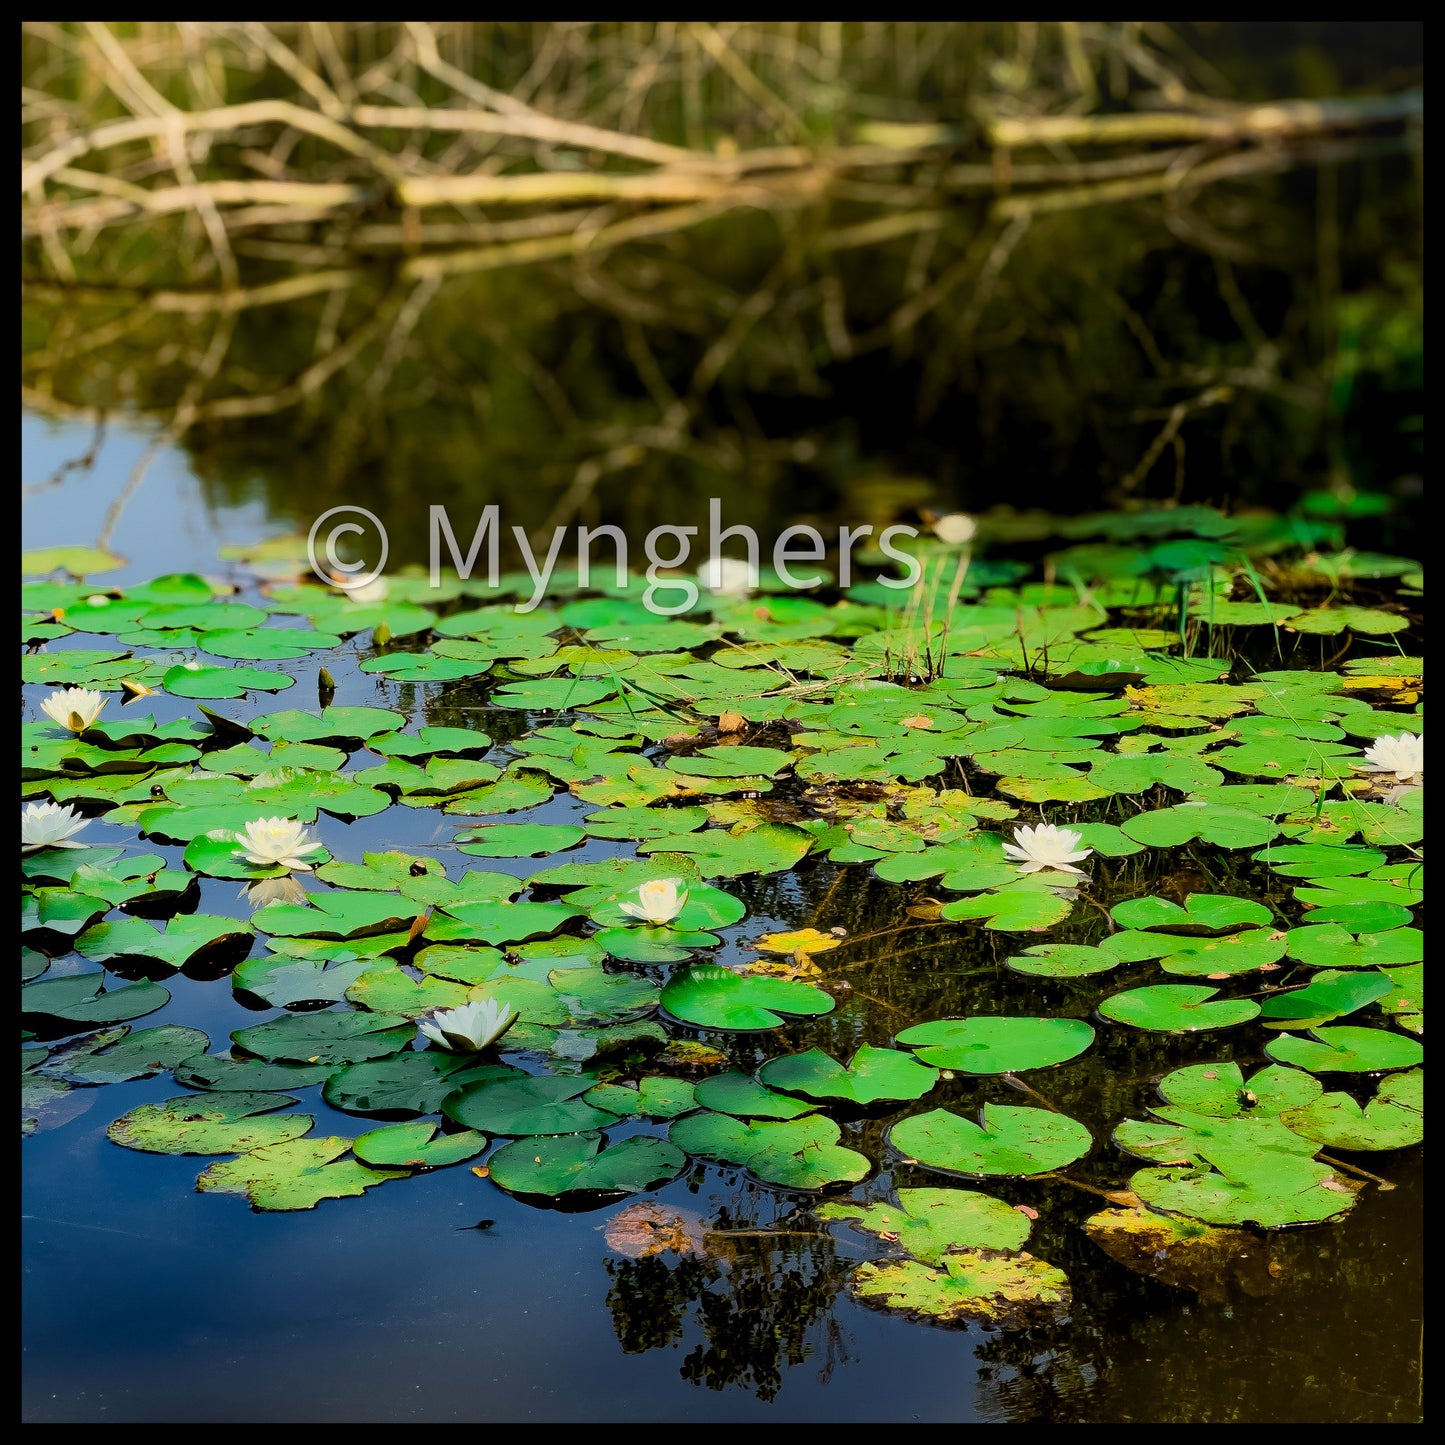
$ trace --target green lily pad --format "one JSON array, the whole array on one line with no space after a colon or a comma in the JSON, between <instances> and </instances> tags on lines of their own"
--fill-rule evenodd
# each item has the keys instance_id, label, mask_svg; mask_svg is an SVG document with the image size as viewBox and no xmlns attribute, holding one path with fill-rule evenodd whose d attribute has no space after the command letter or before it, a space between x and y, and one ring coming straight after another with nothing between
<instances>
[{"instance_id":1,"label":"green lily pad","mask_svg":"<svg viewBox=\"0 0 1445 1445\"><path fill-rule=\"evenodd\" d=\"M425 1120L390 1125L363 1133L352 1141L351 1148L356 1159L374 1168L411 1170L441 1168L473 1158L485 1150L488 1142L484 1135L470 1131L438 1134L436 1124Z\"/></svg>"},{"instance_id":2,"label":"green lily pad","mask_svg":"<svg viewBox=\"0 0 1445 1445\"><path fill-rule=\"evenodd\" d=\"M1021 1249L1033 1226L1026 1215L1004 1201L975 1191L952 1188L899 1188L897 1205L846 1201L832 1202L818 1206L813 1212L818 1219L844 1221L865 1232L896 1241L912 1258L937 1265L950 1253L971 1250L1015 1251Z\"/></svg>"},{"instance_id":3,"label":"green lily pad","mask_svg":"<svg viewBox=\"0 0 1445 1445\"><path fill-rule=\"evenodd\" d=\"M759 1069L759 1081L767 1087L821 1100L836 1099L863 1106L885 1101L920 1099L938 1080L938 1072L905 1052L862 1044L845 1067L818 1048L772 1060Z\"/></svg>"},{"instance_id":4,"label":"green lily pad","mask_svg":"<svg viewBox=\"0 0 1445 1445\"><path fill-rule=\"evenodd\" d=\"M439 1050L401 1052L381 1059L352 1064L330 1074L322 1090L324 1100L333 1107L350 1113L381 1115L399 1112L426 1114L439 1112L448 1096L469 1085L524 1077L522 1070L498 1063L476 1064L473 1056L447 1053Z\"/></svg>"},{"instance_id":5,"label":"green lily pad","mask_svg":"<svg viewBox=\"0 0 1445 1445\"><path fill-rule=\"evenodd\" d=\"M1191 938L1167 938L1171 949L1161 957L1160 966L1166 972L1178 975L1215 978L1224 975L1232 976L1272 966L1285 955L1287 944L1285 935L1277 936L1268 929L1259 928L1221 937Z\"/></svg>"},{"instance_id":6,"label":"green lily pad","mask_svg":"<svg viewBox=\"0 0 1445 1445\"><path fill-rule=\"evenodd\" d=\"M1151 897L1128 900L1115 905L1109 912L1113 920L1125 928L1143 930L1155 929L1172 932L1219 933L1244 926L1257 926L1271 923L1273 916L1268 907L1254 900L1224 895L1189 894L1183 907L1165 898Z\"/></svg>"},{"instance_id":7,"label":"green lily pad","mask_svg":"<svg viewBox=\"0 0 1445 1445\"><path fill-rule=\"evenodd\" d=\"M319 715L293 710L279 712L257 719L254 724L256 733L273 741L326 743L337 746L356 746L378 736L400 730L407 720L402 714L388 709L366 706L334 706L322 709Z\"/></svg>"},{"instance_id":8,"label":"green lily pad","mask_svg":"<svg viewBox=\"0 0 1445 1445\"><path fill-rule=\"evenodd\" d=\"M669 1129L669 1140L687 1153L747 1168L759 1180L792 1189L809 1190L865 1179L873 1168L866 1156L837 1143L842 1133L837 1124L819 1113L786 1120L757 1119L752 1122L705 1110L674 1120Z\"/></svg>"},{"instance_id":9,"label":"green lily pad","mask_svg":"<svg viewBox=\"0 0 1445 1445\"><path fill-rule=\"evenodd\" d=\"M1352 1180L1309 1158L1278 1152L1265 1168L1257 1158L1246 1161L1227 1159L1216 1168L1172 1167L1142 1169L1131 1176L1128 1187L1153 1210L1189 1216L1213 1225L1255 1225L1266 1229L1321 1222L1347 1213L1353 1206L1361 1181Z\"/></svg>"},{"instance_id":10,"label":"green lily pad","mask_svg":"<svg viewBox=\"0 0 1445 1445\"><path fill-rule=\"evenodd\" d=\"M1253 855L1255 860L1266 864L1276 872L1288 877L1321 878L1365 874L1385 861L1385 854L1377 849L1337 845L1307 844L1280 844L1270 846Z\"/></svg>"},{"instance_id":11,"label":"green lily pad","mask_svg":"<svg viewBox=\"0 0 1445 1445\"><path fill-rule=\"evenodd\" d=\"M1278 836L1280 829L1277 823L1246 808L1205 802L1188 801L1170 807L1142 813L1122 824L1121 829L1130 839L1151 847L1177 847L1196 838L1223 848L1234 849L1259 846Z\"/></svg>"},{"instance_id":12,"label":"green lily pad","mask_svg":"<svg viewBox=\"0 0 1445 1445\"><path fill-rule=\"evenodd\" d=\"M602 809L586 816L583 821L588 836L613 839L638 840L671 835L704 827L708 820L707 810L699 807L620 806Z\"/></svg>"},{"instance_id":13,"label":"green lily pad","mask_svg":"<svg viewBox=\"0 0 1445 1445\"><path fill-rule=\"evenodd\" d=\"M1394 986L1390 978L1378 972L1358 973L1327 969L1317 974L1306 987L1266 998L1261 1007L1260 1021L1268 1027L1294 1029L1312 1028L1346 1016L1390 993Z\"/></svg>"},{"instance_id":14,"label":"green lily pad","mask_svg":"<svg viewBox=\"0 0 1445 1445\"><path fill-rule=\"evenodd\" d=\"M650 964L682 961L690 957L693 950L717 946L721 941L717 935L705 932L686 932L667 926L656 927L633 925L601 929L592 937L610 956L625 962Z\"/></svg>"},{"instance_id":15,"label":"green lily pad","mask_svg":"<svg viewBox=\"0 0 1445 1445\"><path fill-rule=\"evenodd\" d=\"M714 965L697 965L677 971L663 987L660 1000L662 1009L678 1021L700 1027L752 1032L778 1027L787 1021L783 1015L814 1016L829 1013L836 1007L834 999L821 989L797 981L737 974L726 968Z\"/></svg>"},{"instance_id":16,"label":"green lily pad","mask_svg":"<svg viewBox=\"0 0 1445 1445\"><path fill-rule=\"evenodd\" d=\"M236 1092L209 1096L186 1095L157 1104L143 1105L124 1114L107 1128L107 1135L114 1143L145 1152L177 1154L232 1154L299 1138L309 1131L314 1121L310 1115L278 1115L273 1112L295 1102L291 1096L271 1093Z\"/></svg>"},{"instance_id":17,"label":"green lily pad","mask_svg":"<svg viewBox=\"0 0 1445 1445\"><path fill-rule=\"evenodd\" d=\"M145 1078L170 1069L208 1045L207 1035L198 1030L177 1025L162 1025L132 1033L127 1026L123 1025L56 1046L39 1067L45 1075L74 1083L98 1085Z\"/></svg>"},{"instance_id":18,"label":"green lily pad","mask_svg":"<svg viewBox=\"0 0 1445 1445\"><path fill-rule=\"evenodd\" d=\"M231 1040L246 1052L267 1060L305 1063L348 1064L391 1055L412 1042L415 1034L411 1020L401 1015L347 1010L284 1016L268 1022L232 1031Z\"/></svg>"},{"instance_id":19,"label":"green lily pad","mask_svg":"<svg viewBox=\"0 0 1445 1445\"><path fill-rule=\"evenodd\" d=\"M1060 1270L1027 1254L997 1254L991 1251L964 1251L945 1255L940 1268L914 1259L860 1265L850 1280L850 1289L862 1302L940 1324L978 1324L1001 1329L1040 1327L1058 1322L1068 1314L1073 1299L1066 1275Z\"/></svg>"},{"instance_id":20,"label":"green lily pad","mask_svg":"<svg viewBox=\"0 0 1445 1445\"><path fill-rule=\"evenodd\" d=\"M247 667L230 667L182 664L168 669L162 679L162 686L173 696L196 699L231 699L243 697L248 691L278 692L294 685L295 679L283 673Z\"/></svg>"},{"instance_id":21,"label":"green lily pad","mask_svg":"<svg viewBox=\"0 0 1445 1445\"><path fill-rule=\"evenodd\" d=\"M234 1093L273 1093L305 1088L325 1081L336 1070L334 1065L307 1066L265 1062L258 1059L238 1059L225 1056L198 1054L185 1059L174 1066L173 1075L178 1084L198 1090Z\"/></svg>"},{"instance_id":22,"label":"green lily pad","mask_svg":"<svg viewBox=\"0 0 1445 1445\"><path fill-rule=\"evenodd\" d=\"M488 824L474 829L466 835L467 842L459 844L461 852L475 856L501 858L535 857L561 852L573 847L587 835L582 828L571 825L525 824Z\"/></svg>"},{"instance_id":23,"label":"green lily pad","mask_svg":"<svg viewBox=\"0 0 1445 1445\"><path fill-rule=\"evenodd\" d=\"M749 1076L736 1071L728 1071L702 1080L694 1087L698 1105L715 1112L728 1114L741 1119L790 1119L816 1112L816 1104L807 1104L771 1089Z\"/></svg>"},{"instance_id":24,"label":"green lily pad","mask_svg":"<svg viewBox=\"0 0 1445 1445\"><path fill-rule=\"evenodd\" d=\"M1367 933L1355 938L1345 927L1335 923L1312 923L1308 926L1289 930L1287 942L1288 955L1312 966L1345 969L1398 966L1423 961L1423 933L1417 928L1393 928L1381 933Z\"/></svg>"},{"instance_id":25,"label":"green lily pad","mask_svg":"<svg viewBox=\"0 0 1445 1445\"><path fill-rule=\"evenodd\" d=\"M283 1008L300 1003L339 1002L346 994L347 990L361 975L374 966L374 960L366 958L334 959L295 959L284 956L269 955L244 961L233 970L232 981L235 988L251 994L274 1006Z\"/></svg>"},{"instance_id":26,"label":"green lily pad","mask_svg":"<svg viewBox=\"0 0 1445 1445\"><path fill-rule=\"evenodd\" d=\"M1052 943L1036 945L1005 960L1007 966L1017 972L1041 977L1080 977L1107 971L1119 967L1122 959L1101 947Z\"/></svg>"},{"instance_id":27,"label":"green lily pad","mask_svg":"<svg viewBox=\"0 0 1445 1445\"><path fill-rule=\"evenodd\" d=\"M951 921L979 921L986 929L1005 932L1042 931L1064 920L1073 911L1074 901L1066 889L1062 894L1043 880L1044 875L1033 875L991 890L947 903L941 910L941 916Z\"/></svg>"},{"instance_id":28,"label":"green lily pad","mask_svg":"<svg viewBox=\"0 0 1445 1445\"><path fill-rule=\"evenodd\" d=\"M1265 1048L1266 1054L1280 1062L1316 1073L1340 1072L1361 1073L1413 1068L1423 1061L1423 1048L1418 1041L1381 1029L1351 1026L1310 1028L1310 1039L1286 1034L1270 1041Z\"/></svg>"},{"instance_id":29,"label":"green lily pad","mask_svg":"<svg viewBox=\"0 0 1445 1445\"><path fill-rule=\"evenodd\" d=\"M813 846L812 834L791 825L764 824L737 834L712 829L644 840L638 849L645 854L682 854L690 857L702 877L707 878L783 872L792 868Z\"/></svg>"},{"instance_id":30,"label":"green lily pad","mask_svg":"<svg viewBox=\"0 0 1445 1445\"><path fill-rule=\"evenodd\" d=\"M532 711L559 711L585 708L615 695L617 688L611 683L593 679L559 678L540 678L505 685L494 690L491 700L495 705Z\"/></svg>"},{"instance_id":31,"label":"green lily pad","mask_svg":"<svg viewBox=\"0 0 1445 1445\"><path fill-rule=\"evenodd\" d=\"M169 920L163 932L138 918L125 918L92 926L76 940L76 951L98 963L128 956L159 960L178 970L193 958L233 950L247 951L255 934L246 923L230 918L198 914L179 914Z\"/></svg>"},{"instance_id":32,"label":"green lily pad","mask_svg":"<svg viewBox=\"0 0 1445 1445\"><path fill-rule=\"evenodd\" d=\"M593 1131L556 1138L532 1138L502 1146L488 1159L491 1181L512 1193L556 1196L581 1190L628 1194L640 1192L675 1178L687 1164L687 1156L674 1143L655 1137L635 1136L605 1148L603 1135Z\"/></svg>"},{"instance_id":33,"label":"green lily pad","mask_svg":"<svg viewBox=\"0 0 1445 1445\"><path fill-rule=\"evenodd\" d=\"M103 990L104 973L85 973L27 983L21 989L22 1014L37 1014L83 1024L113 1023L144 1016L164 1006L172 998L169 990L154 982L143 980Z\"/></svg>"},{"instance_id":34,"label":"green lily pad","mask_svg":"<svg viewBox=\"0 0 1445 1445\"><path fill-rule=\"evenodd\" d=\"M746 915L746 906L739 898L713 886L700 883L684 884L686 895L677 914L666 926L676 930L698 930L725 927L741 921ZM621 907L622 902L638 903L637 890L619 890L591 904L590 915L593 921L604 926L638 926L640 922Z\"/></svg>"},{"instance_id":35,"label":"green lily pad","mask_svg":"<svg viewBox=\"0 0 1445 1445\"><path fill-rule=\"evenodd\" d=\"M1084 1052L1094 1042L1095 1030L1082 1019L994 1016L974 1016L969 1018L937 1020L913 1026L897 1035L897 1042L915 1050L922 1061L938 1068L978 1075L1009 1073L1054 1066Z\"/></svg>"},{"instance_id":36,"label":"green lily pad","mask_svg":"<svg viewBox=\"0 0 1445 1445\"><path fill-rule=\"evenodd\" d=\"M1154 985L1125 991L1104 1000L1097 1010L1102 1017L1144 1030L1179 1034L1233 1026L1255 1019L1261 1006L1250 999L1216 999L1219 990L1202 985Z\"/></svg>"},{"instance_id":37,"label":"green lily pad","mask_svg":"<svg viewBox=\"0 0 1445 1445\"><path fill-rule=\"evenodd\" d=\"M1382 1078L1374 1098L1362 1108L1348 1093L1326 1093L1304 1106L1284 1113L1283 1122L1293 1131L1323 1147L1353 1150L1385 1150L1409 1147L1423 1141L1423 1071L1416 1069Z\"/></svg>"},{"instance_id":38,"label":"green lily pad","mask_svg":"<svg viewBox=\"0 0 1445 1445\"><path fill-rule=\"evenodd\" d=\"M408 1172L375 1169L343 1156L350 1150L351 1140L337 1137L292 1140L255 1149L237 1159L215 1162L196 1179L199 1192L242 1193L257 1210L291 1210L312 1209L324 1199L360 1196L367 1189L388 1180L408 1177Z\"/></svg>"},{"instance_id":39,"label":"green lily pad","mask_svg":"<svg viewBox=\"0 0 1445 1445\"><path fill-rule=\"evenodd\" d=\"M588 1076L557 1076L539 1075L471 1083L445 1100L443 1112L456 1122L484 1133L517 1136L572 1134L603 1129L619 1122L616 1115L588 1104L580 1097L598 1081Z\"/></svg>"},{"instance_id":40,"label":"green lily pad","mask_svg":"<svg viewBox=\"0 0 1445 1445\"><path fill-rule=\"evenodd\" d=\"M256 928L265 934L283 937L350 939L372 934L407 930L425 908L393 895L347 891L311 893L308 905L272 904L255 914Z\"/></svg>"},{"instance_id":41,"label":"green lily pad","mask_svg":"<svg viewBox=\"0 0 1445 1445\"><path fill-rule=\"evenodd\" d=\"M103 549L80 545L69 545L27 550L21 556L21 571L24 576L45 576L55 572L64 571L75 577L86 577L97 573L114 570L124 565L126 559Z\"/></svg>"},{"instance_id":42,"label":"green lily pad","mask_svg":"<svg viewBox=\"0 0 1445 1445\"><path fill-rule=\"evenodd\" d=\"M292 628L256 627L232 630L208 630L204 635L201 644L203 650L214 656L238 660L288 661L306 657L309 653L338 647L341 639L321 632Z\"/></svg>"},{"instance_id":43,"label":"green lily pad","mask_svg":"<svg viewBox=\"0 0 1445 1445\"><path fill-rule=\"evenodd\" d=\"M1231 1061L1187 1066L1172 1071L1159 1082L1158 1091L1166 1102L1197 1114L1221 1117L1255 1114L1279 1114L1289 1109L1303 1106L1319 1095L1323 1088L1311 1074L1278 1065L1270 1065L1256 1071L1246 1083L1239 1065Z\"/></svg>"},{"instance_id":44,"label":"green lily pad","mask_svg":"<svg viewBox=\"0 0 1445 1445\"><path fill-rule=\"evenodd\" d=\"M1336 923L1353 935L1377 934L1410 924L1413 916L1408 908L1389 902L1340 902L1309 909L1304 920L1308 925Z\"/></svg>"},{"instance_id":45,"label":"green lily pad","mask_svg":"<svg viewBox=\"0 0 1445 1445\"><path fill-rule=\"evenodd\" d=\"M444 904L442 914L433 916L426 929L427 939L437 942L473 942L497 945L521 942L550 934L568 920L579 915L580 911L565 903L493 900Z\"/></svg>"},{"instance_id":46,"label":"green lily pad","mask_svg":"<svg viewBox=\"0 0 1445 1445\"><path fill-rule=\"evenodd\" d=\"M1084 1157L1092 1147L1092 1135L1084 1125L1065 1115L1038 1108L984 1104L978 1123L940 1108L902 1120L887 1130L889 1144L907 1158L928 1168L968 1176L1024 1177L1053 1171Z\"/></svg>"},{"instance_id":47,"label":"green lily pad","mask_svg":"<svg viewBox=\"0 0 1445 1445\"><path fill-rule=\"evenodd\" d=\"M1113 1133L1113 1143L1126 1152L1161 1164L1203 1166L1212 1159L1227 1158L1256 1173L1266 1169L1279 1154L1308 1157L1316 1152L1314 1144L1292 1131L1276 1113L1257 1112L1223 1116L1198 1114L1171 1104L1153 1110L1160 1117L1145 1121L1129 1119L1120 1123Z\"/></svg>"},{"instance_id":48,"label":"green lily pad","mask_svg":"<svg viewBox=\"0 0 1445 1445\"><path fill-rule=\"evenodd\" d=\"M698 1107L695 1086L686 1080L650 1075L640 1079L635 1087L617 1083L601 1084L587 1091L582 1098L589 1104L624 1118L631 1117L655 1119L674 1118Z\"/></svg>"},{"instance_id":49,"label":"green lily pad","mask_svg":"<svg viewBox=\"0 0 1445 1445\"><path fill-rule=\"evenodd\" d=\"M184 863L193 871L210 877L237 880L255 880L287 876L292 871L280 865L258 865L248 862L243 855L244 849L233 830L218 829L192 837L185 850ZM306 855L305 861L312 866L326 864L332 856L323 848Z\"/></svg>"}]
</instances>

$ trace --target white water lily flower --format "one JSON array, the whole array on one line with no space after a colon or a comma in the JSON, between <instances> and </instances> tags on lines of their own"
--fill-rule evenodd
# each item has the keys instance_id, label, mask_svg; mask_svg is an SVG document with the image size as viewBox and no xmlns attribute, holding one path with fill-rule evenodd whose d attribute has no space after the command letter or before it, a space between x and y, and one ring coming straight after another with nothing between
<instances>
[{"instance_id":1,"label":"white water lily flower","mask_svg":"<svg viewBox=\"0 0 1445 1445\"><path fill-rule=\"evenodd\" d=\"M744 596L758 585L758 571L750 561L726 557L711 557L698 569L697 576L704 588L712 594L722 596Z\"/></svg>"},{"instance_id":2,"label":"white water lily flower","mask_svg":"<svg viewBox=\"0 0 1445 1445\"><path fill-rule=\"evenodd\" d=\"M955 545L968 542L976 535L977 524L974 518L967 514L959 512L947 514L933 519L932 528L936 536L945 543Z\"/></svg>"},{"instance_id":3,"label":"white water lily flower","mask_svg":"<svg viewBox=\"0 0 1445 1445\"><path fill-rule=\"evenodd\" d=\"M72 840L72 835L85 826L86 820L71 807L58 805L52 802L38 803L31 802L23 808L21 817L22 839L22 855L48 847L81 848L87 845Z\"/></svg>"},{"instance_id":4,"label":"white water lily flower","mask_svg":"<svg viewBox=\"0 0 1445 1445\"><path fill-rule=\"evenodd\" d=\"M99 692L78 687L71 687L53 693L41 703L42 710L57 723L79 734L92 725L106 704L107 699Z\"/></svg>"},{"instance_id":5,"label":"white water lily flower","mask_svg":"<svg viewBox=\"0 0 1445 1445\"><path fill-rule=\"evenodd\" d=\"M1398 736L1381 736L1364 752L1364 760L1353 765L1358 769L1379 774L1391 774L1398 783L1421 782L1423 777L1423 734L1402 733Z\"/></svg>"},{"instance_id":6,"label":"white water lily flower","mask_svg":"<svg viewBox=\"0 0 1445 1445\"><path fill-rule=\"evenodd\" d=\"M354 587L341 588L350 601L365 604L377 603L386 600L389 594L389 581L383 576L378 576L370 581Z\"/></svg>"},{"instance_id":7,"label":"white water lily flower","mask_svg":"<svg viewBox=\"0 0 1445 1445\"><path fill-rule=\"evenodd\" d=\"M517 1010L494 999L472 1001L453 1009L438 1011L431 1019L419 1022L419 1029L427 1038L444 1047L455 1050L478 1051L496 1041L520 1016Z\"/></svg>"},{"instance_id":8,"label":"white water lily flower","mask_svg":"<svg viewBox=\"0 0 1445 1445\"><path fill-rule=\"evenodd\" d=\"M280 865L293 870L308 871L314 866L304 859L304 855L320 850L322 844L308 839L304 826L297 820L271 816L246 823L244 832L234 835L239 847L233 851L242 854L246 861L258 866Z\"/></svg>"},{"instance_id":9,"label":"white water lily flower","mask_svg":"<svg viewBox=\"0 0 1445 1445\"><path fill-rule=\"evenodd\" d=\"M653 925L667 924L679 914L687 899L689 891L685 888L679 889L680 879L664 879L645 882L638 889L638 902L621 901L618 906L627 914Z\"/></svg>"},{"instance_id":10,"label":"white water lily flower","mask_svg":"<svg viewBox=\"0 0 1445 1445\"><path fill-rule=\"evenodd\" d=\"M1005 855L1019 861L1019 872L1026 874L1049 869L1082 875L1083 870L1073 865L1093 853L1092 848L1080 847L1082 835L1072 830L1059 828L1049 824L1041 824L1036 827L1023 826L1015 829L1015 844L1004 844Z\"/></svg>"}]
</instances>

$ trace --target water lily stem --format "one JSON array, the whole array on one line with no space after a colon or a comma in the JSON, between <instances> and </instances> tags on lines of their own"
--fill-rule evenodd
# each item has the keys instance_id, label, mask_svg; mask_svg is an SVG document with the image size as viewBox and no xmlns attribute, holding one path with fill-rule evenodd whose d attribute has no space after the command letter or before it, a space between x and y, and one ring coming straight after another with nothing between
<instances>
[{"instance_id":1,"label":"water lily stem","mask_svg":"<svg viewBox=\"0 0 1445 1445\"><path fill-rule=\"evenodd\" d=\"M1322 1162L1333 1168L1358 1176L1375 1183L1384 1191L1391 1191L1398 1186L1384 1178L1359 1167L1344 1162L1322 1153L1315 1156Z\"/></svg>"}]
</instances>

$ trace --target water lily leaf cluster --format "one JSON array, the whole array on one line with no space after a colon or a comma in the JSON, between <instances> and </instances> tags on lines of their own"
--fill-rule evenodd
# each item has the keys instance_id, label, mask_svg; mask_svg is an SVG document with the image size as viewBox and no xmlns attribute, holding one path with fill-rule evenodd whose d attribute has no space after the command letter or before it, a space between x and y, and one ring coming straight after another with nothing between
<instances>
[{"instance_id":1,"label":"water lily leaf cluster","mask_svg":"<svg viewBox=\"0 0 1445 1445\"><path fill-rule=\"evenodd\" d=\"M139 1151L215 1155L197 1185L270 1209L303 1209L461 1162L522 1200L633 1194L666 1186L694 1160L786 1192L858 1196L818 1207L900 1250L854 1271L857 1298L934 1322L1015 1325L1060 1319L1070 1300L1063 1274L1024 1253L1025 1216L969 1190L898 1187L896 1204L862 1197L899 1171L1028 1182L1114 1150L1152 1217L1271 1228L1341 1217L1358 1193L1320 1151L1413 1148L1422 1136L1423 662L1370 656L1321 667L1306 650L1363 635L1377 653L1413 625L1405 602L1351 595L1349 569L1319 574L1339 595L1261 596L1251 551L1266 534L1205 508L1058 519L1042 582L1026 562L982 557L944 616L922 616L919 596L865 585L831 597L706 595L688 617L659 618L634 593L586 594L572 580L534 611L516 605L530 588L400 574L364 601L315 583L218 583L193 573L108 585L116 560L74 548L27 555L23 595L22 870L23 1129L85 1087L170 1074L188 1095L131 1109L109 1126L112 1141ZM1140 1120L1004 1101L1020 1073L1072 1095L1075 1077L1132 1048L1172 1050L1196 1035L1272 1061L1246 1078L1234 1059L1168 1071ZM919 940L942 978L988 975L960 1009L885 1004L869 990L873 939ZM174 974L269 1016L231 1029L222 1054L185 1024L129 1025L171 1003ZM833 925L820 899L869 897L877 929Z\"/></svg>"}]
</instances>

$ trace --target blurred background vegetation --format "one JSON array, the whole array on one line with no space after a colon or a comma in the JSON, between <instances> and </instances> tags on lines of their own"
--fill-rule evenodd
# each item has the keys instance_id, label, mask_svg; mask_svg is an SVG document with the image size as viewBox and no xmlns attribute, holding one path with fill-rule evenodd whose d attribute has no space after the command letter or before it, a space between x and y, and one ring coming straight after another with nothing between
<instances>
[{"instance_id":1,"label":"blurred background vegetation","mask_svg":"<svg viewBox=\"0 0 1445 1445\"><path fill-rule=\"evenodd\" d=\"M187 450L208 497L234 502L256 495L303 530L326 505L360 502L384 515L399 559L424 555L427 502L465 518L490 501L533 533L560 524L703 522L712 495L732 522L913 520L920 511L1040 506L1066 512L1176 501L1376 516L1377 542L1407 548L1419 501L1422 412L1422 25L1417 22L26 22L22 41L23 405L47 415L92 419L138 414Z\"/></svg>"}]
</instances>

